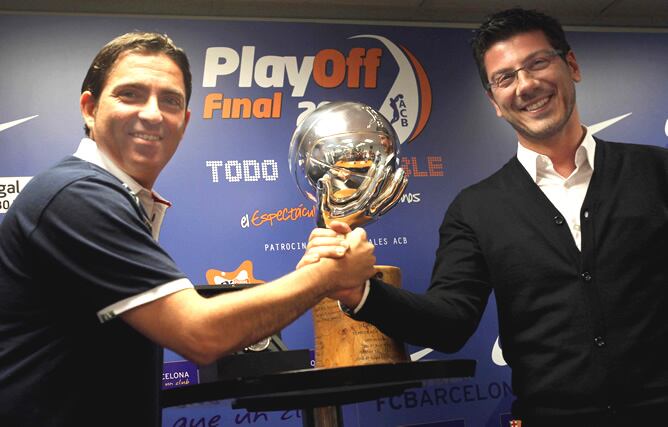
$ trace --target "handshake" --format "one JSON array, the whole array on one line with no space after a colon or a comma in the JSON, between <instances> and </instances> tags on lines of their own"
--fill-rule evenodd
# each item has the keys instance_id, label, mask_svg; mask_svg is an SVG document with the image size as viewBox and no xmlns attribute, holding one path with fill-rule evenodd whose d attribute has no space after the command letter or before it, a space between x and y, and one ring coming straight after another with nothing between
<instances>
[{"instance_id":1,"label":"handshake","mask_svg":"<svg viewBox=\"0 0 668 427\"><path fill-rule=\"evenodd\" d=\"M341 222L333 221L328 228L316 228L311 232L306 250L296 268L301 269L307 266L320 269L321 273L325 275L323 285L327 287L326 296L340 301L345 306L353 308L359 305L363 295L366 281L375 275L374 265L376 261L373 244L368 241L365 230L361 226L352 231L348 224Z\"/></svg>"}]
</instances>

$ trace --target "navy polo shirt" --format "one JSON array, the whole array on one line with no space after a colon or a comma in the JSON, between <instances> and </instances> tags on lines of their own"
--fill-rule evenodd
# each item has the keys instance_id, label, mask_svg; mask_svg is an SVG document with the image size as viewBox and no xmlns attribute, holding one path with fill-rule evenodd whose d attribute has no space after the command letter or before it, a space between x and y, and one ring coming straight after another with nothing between
<instances>
[{"instance_id":1,"label":"navy polo shirt","mask_svg":"<svg viewBox=\"0 0 668 427\"><path fill-rule=\"evenodd\" d=\"M115 177L100 167L75 157L69 157L47 171L33 178L17 198L0 225L0 425L68 426L85 425L158 425L160 407L158 403L162 350L119 319L103 322L98 319L98 312L120 301L185 277L169 256L155 241L137 203L127 188Z\"/></svg>"}]
</instances>

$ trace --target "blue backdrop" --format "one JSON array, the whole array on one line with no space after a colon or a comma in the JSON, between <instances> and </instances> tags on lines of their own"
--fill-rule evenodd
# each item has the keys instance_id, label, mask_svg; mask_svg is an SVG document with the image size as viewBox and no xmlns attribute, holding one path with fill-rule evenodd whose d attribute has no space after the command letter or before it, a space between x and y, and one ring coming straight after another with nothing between
<instances>
[{"instance_id":1,"label":"blue backdrop","mask_svg":"<svg viewBox=\"0 0 668 427\"><path fill-rule=\"evenodd\" d=\"M401 159L410 181L403 200L381 220L367 227L380 263L401 267L404 287L421 293L428 286L437 240L437 230L445 210L459 190L489 175L514 155L517 141L511 128L496 117L483 92L467 42L472 30L459 28L288 22L68 16L0 15L0 219L28 178L74 151L83 133L78 104L79 88L91 60L103 44L120 33L136 29L168 33L189 55L193 74L192 117L180 148L155 187L173 203L162 230L161 243L195 284L218 283L233 280L272 280L292 270L300 258L310 229L314 226L311 203L299 193L288 169L288 144L300 116L325 101L356 100L371 104L391 119L402 140ZM577 88L580 117L604 139L668 146L668 32L577 31L568 34L584 76ZM430 353L427 358L476 358L479 364L473 380L435 384L394 397L344 407L346 425L373 426L496 426L507 417L512 397L509 372L498 348L495 304L491 302L476 334L457 355ZM163 426L232 425L301 426L298 412L248 413L231 409L225 401L165 409ZM283 340L290 349L313 348L312 322L309 312L283 331ZM178 355L166 351L167 387L197 381L196 372L188 371Z\"/></svg>"}]
</instances>

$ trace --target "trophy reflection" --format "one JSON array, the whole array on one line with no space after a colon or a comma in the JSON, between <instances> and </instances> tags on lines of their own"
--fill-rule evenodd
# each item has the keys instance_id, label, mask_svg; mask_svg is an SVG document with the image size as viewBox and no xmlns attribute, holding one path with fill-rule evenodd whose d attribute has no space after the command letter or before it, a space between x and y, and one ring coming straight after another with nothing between
<instances>
[{"instance_id":1,"label":"trophy reflection","mask_svg":"<svg viewBox=\"0 0 668 427\"><path fill-rule=\"evenodd\" d=\"M291 172L301 192L317 205L316 221L319 227L327 226L334 220L345 222L352 228L370 223L389 211L399 200L407 185L407 179L399 165L399 141L395 131L385 117L369 106L358 102L333 102L320 107L307 116L297 128L292 137L289 156ZM401 362L409 360L402 344L384 335L370 324L353 320L342 313L335 300L326 298L313 308L316 367L336 367ZM389 284L401 287L401 276L399 268L391 266L375 266L378 278Z\"/></svg>"}]
</instances>

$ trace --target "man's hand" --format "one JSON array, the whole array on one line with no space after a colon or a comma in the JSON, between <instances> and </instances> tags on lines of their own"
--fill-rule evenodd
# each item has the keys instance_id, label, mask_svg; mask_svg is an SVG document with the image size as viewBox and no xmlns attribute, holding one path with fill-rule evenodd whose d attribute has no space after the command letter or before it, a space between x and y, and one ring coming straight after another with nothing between
<instances>
[{"instance_id":1,"label":"man's hand","mask_svg":"<svg viewBox=\"0 0 668 427\"><path fill-rule=\"evenodd\" d=\"M373 267L376 261L373 255L373 260L371 265L372 269L368 272L372 274L368 277L358 286L338 291L329 295L330 298L338 300L344 305L352 309L356 308L360 303L363 297L366 281L368 278L372 277L376 273ZM372 244L366 240L366 233L364 232L363 236L364 241L373 248ZM364 230L360 228L356 229L364 231ZM338 224L336 228L338 231Z\"/></svg>"},{"instance_id":2,"label":"man's hand","mask_svg":"<svg viewBox=\"0 0 668 427\"><path fill-rule=\"evenodd\" d=\"M363 296L366 280L375 274L374 264L376 260L373 254L374 247L367 239L366 232L361 228L352 231L348 224L335 221L330 224L330 228L316 228L310 234L306 252L298 264L296 269L325 260L340 260L333 266L336 270L336 288L328 296L351 308L357 307Z\"/></svg>"},{"instance_id":3,"label":"man's hand","mask_svg":"<svg viewBox=\"0 0 668 427\"><path fill-rule=\"evenodd\" d=\"M298 269L304 266L318 262L322 258L340 258L344 256L349 246L349 242L347 241L345 236L352 230L346 223L334 221L330 224L330 228L315 228L310 235L306 251L296 267Z\"/></svg>"},{"instance_id":4,"label":"man's hand","mask_svg":"<svg viewBox=\"0 0 668 427\"><path fill-rule=\"evenodd\" d=\"M336 264L334 288L327 296L338 300L348 307L353 308L358 306L363 296L366 280L374 276L376 272L374 266L376 259L373 254L374 250L374 245L367 240L366 232L361 228L357 228L346 235L346 239L349 243L349 249L345 256L339 259L322 259L322 263L332 263Z\"/></svg>"},{"instance_id":5,"label":"man's hand","mask_svg":"<svg viewBox=\"0 0 668 427\"><path fill-rule=\"evenodd\" d=\"M352 289L349 289L332 293L328 297L339 301L343 305L347 307L352 310L356 309L360 303L363 297L365 288L365 282L362 285Z\"/></svg>"},{"instance_id":6,"label":"man's hand","mask_svg":"<svg viewBox=\"0 0 668 427\"><path fill-rule=\"evenodd\" d=\"M374 254L374 245L367 240L367 234L363 228L359 227L346 235L346 240L349 245L349 249L343 257L335 261L342 274L342 283L338 286L339 290L350 289L358 287L366 282L366 280L375 275L375 270L374 265L376 261Z\"/></svg>"}]
</instances>

